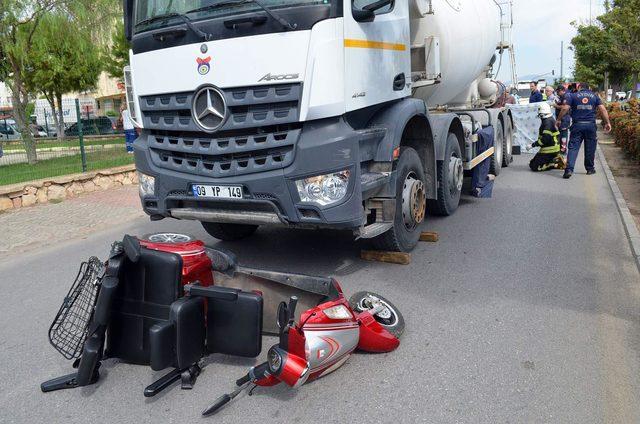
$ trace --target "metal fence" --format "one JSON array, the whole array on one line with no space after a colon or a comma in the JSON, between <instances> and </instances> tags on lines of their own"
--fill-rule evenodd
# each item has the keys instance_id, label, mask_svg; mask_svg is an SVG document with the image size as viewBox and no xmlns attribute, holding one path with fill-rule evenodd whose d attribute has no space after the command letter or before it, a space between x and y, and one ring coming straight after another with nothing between
<instances>
[{"instance_id":1,"label":"metal fence","mask_svg":"<svg viewBox=\"0 0 640 424\"><path fill-rule=\"evenodd\" d=\"M0 186L45 178L109 168L133 163L133 156L126 146L121 116L98 116L86 101L78 99L63 99L62 106L64 137L58 137L58 130L50 109L44 109L31 117L30 131L34 145L28 145L18 130L15 121L9 116L0 117Z\"/></svg>"}]
</instances>

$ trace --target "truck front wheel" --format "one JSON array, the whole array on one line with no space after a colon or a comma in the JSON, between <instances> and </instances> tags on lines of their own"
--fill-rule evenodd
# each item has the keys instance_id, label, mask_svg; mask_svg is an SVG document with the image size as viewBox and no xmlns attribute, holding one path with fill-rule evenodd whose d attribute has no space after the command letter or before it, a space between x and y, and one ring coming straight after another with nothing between
<instances>
[{"instance_id":1,"label":"truck front wheel","mask_svg":"<svg viewBox=\"0 0 640 424\"><path fill-rule=\"evenodd\" d=\"M200 222L208 234L217 239L225 241L233 241L243 239L253 234L257 229L259 225L232 224L226 223Z\"/></svg>"},{"instance_id":2,"label":"truck front wheel","mask_svg":"<svg viewBox=\"0 0 640 424\"><path fill-rule=\"evenodd\" d=\"M425 176L424 167L418 153L412 148L402 146L399 159L396 163L396 209L393 227L388 231L373 239L373 244L377 249L387 251L410 252L417 244L420 236L422 224L424 220L426 205Z\"/></svg>"}]
</instances>

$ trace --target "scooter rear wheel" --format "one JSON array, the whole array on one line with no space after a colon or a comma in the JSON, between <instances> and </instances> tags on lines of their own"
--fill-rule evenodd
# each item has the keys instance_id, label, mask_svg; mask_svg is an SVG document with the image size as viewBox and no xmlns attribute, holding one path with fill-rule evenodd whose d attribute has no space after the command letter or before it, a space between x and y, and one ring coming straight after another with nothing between
<instances>
[{"instance_id":1,"label":"scooter rear wheel","mask_svg":"<svg viewBox=\"0 0 640 424\"><path fill-rule=\"evenodd\" d=\"M385 307L382 311L373 315L377 322L384 328L398 338L403 334L405 326L405 322L403 317L396 306L384 297L373 292L363 292L356 293L350 297L349 302L352 309L357 312L363 312L372 309L374 303L380 302Z\"/></svg>"}]
</instances>

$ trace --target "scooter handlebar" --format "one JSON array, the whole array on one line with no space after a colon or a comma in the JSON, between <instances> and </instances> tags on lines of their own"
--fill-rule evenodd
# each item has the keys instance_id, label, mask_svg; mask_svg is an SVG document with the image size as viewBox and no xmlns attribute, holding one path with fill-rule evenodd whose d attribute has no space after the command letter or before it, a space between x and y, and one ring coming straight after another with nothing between
<instances>
[{"instance_id":1,"label":"scooter handlebar","mask_svg":"<svg viewBox=\"0 0 640 424\"><path fill-rule=\"evenodd\" d=\"M290 325L295 319L295 314L296 306L298 301L298 297L296 296L291 296L289 300L288 310L289 316L289 321Z\"/></svg>"}]
</instances>

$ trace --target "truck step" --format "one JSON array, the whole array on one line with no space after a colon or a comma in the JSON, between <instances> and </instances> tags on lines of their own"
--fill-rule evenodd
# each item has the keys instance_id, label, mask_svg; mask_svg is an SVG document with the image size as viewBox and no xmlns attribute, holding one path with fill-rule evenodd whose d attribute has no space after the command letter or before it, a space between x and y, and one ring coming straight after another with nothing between
<instances>
[{"instance_id":1,"label":"truck step","mask_svg":"<svg viewBox=\"0 0 640 424\"><path fill-rule=\"evenodd\" d=\"M381 222L368 225L360 229L357 239L363 238L364 239L368 239L373 238L384 233L393 227L393 222Z\"/></svg>"}]
</instances>

